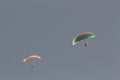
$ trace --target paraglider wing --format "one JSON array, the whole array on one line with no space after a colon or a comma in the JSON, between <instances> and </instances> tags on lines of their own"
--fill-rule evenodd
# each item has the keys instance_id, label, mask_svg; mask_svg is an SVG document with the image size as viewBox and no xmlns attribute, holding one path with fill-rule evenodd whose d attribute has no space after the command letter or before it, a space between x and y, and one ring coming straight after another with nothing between
<instances>
[{"instance_id":1,"label":"paraglider wing","mask_svg":"<svg viewBox=\"0 0 120 80\"><path fill-rule=\"evenodd\" d=\"M80 34L79 34L76 36L75 37L72 42L73 46L77 44L77 42L88 38L94 38L95 36L95 34L91 32L84 32Z\"/></svg>"},{"instance_id":2,"label":"paraglider wing","mask_svg":"<svg viewBox=\"0 0 120 80\"><path fill-rule=\"evenodd\" d=\"M25 62L31 59L40 59L42 58L38 55L30 55L32 56L25 57L23 60L23 62Z\"/></svg>"}]
</instances>

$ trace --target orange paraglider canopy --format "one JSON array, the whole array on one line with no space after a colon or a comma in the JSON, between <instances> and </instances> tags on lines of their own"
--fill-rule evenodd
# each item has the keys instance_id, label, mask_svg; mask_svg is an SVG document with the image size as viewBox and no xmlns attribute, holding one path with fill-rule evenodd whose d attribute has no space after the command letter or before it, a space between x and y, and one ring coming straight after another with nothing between
<instances>
[{"instance_id":1,"label":"orange paraglider canopy","mask_svg":"<svg viewBox=\"0 0 120 80\"><path fill-rule=\"evenodd\" d=\"M23 59L23 62L25 62L31 59L41 59L41 56L37 55L30 55L32 56L28 56Z\"/></svg>"}]
</instances>

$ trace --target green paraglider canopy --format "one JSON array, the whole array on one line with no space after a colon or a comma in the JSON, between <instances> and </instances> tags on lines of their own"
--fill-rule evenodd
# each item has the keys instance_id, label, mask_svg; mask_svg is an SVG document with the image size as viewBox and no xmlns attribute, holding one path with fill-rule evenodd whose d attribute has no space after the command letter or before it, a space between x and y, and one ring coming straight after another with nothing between
<instances>
[{"instance_id":1,"label":"green paraglider canopy","mask_svg":"<svg viewBox=\"0 0 120 80\"><path fill-rule=\"evenodd\" d=\"M79 34L76 36L75 37L72 42L73 46L77 44L77 42L82 40L90 38L94 38L95 36L95 34L91 32L84 32L80 34ZM85 44L86 46L88 45L86 44Z\"/></svg>"}]
</instances>

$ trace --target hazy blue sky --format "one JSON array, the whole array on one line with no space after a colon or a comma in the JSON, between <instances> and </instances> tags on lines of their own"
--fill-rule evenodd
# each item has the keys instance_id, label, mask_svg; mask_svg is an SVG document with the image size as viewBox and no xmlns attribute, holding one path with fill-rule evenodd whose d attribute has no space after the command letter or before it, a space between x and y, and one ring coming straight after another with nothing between
<instances>
[{"instance_id":1,"label":"hazy blue sky","mask_svg":"<svg viewBox=\"0 0 120 80\"><path fill-rule=\"evenodd\" d=\"M1 0L0 3L0 80L120 80L120 22L120 0ZM75 35L85 31L90 31L96 33L96 38L89 41L88 47L85 47L79 44L79 46L72 46L72 40ZM34 69L30 69L29 63L24 64L22 61L23 57L27 55L33 54L36 53L42 56L42 59Z\"/></svg>"}]
</instances>

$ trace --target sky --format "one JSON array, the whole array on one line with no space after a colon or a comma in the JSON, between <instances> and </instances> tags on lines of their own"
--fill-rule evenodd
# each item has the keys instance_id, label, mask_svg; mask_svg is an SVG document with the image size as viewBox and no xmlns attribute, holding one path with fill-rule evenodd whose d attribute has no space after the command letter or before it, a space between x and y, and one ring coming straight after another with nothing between
<instances>
[{"instance_id":1,"label":"sky","mask_svg":"<svg viewBox=\"0 0 120 80\"><path fill-rule=\"evenodd\" d=\"M1 0L0 3L0 79L3 80L120 80L120 42L120 36L119 38L120 30L120 0ZM72 40L74 36L85 31L89 31L95 33L96 38L89 41L88 47L84 47L83 43L72 47ZM32 54L38 54L43 58L39 61L34 60L36 65L34 69L30 69L31 62L23 63L22 60L25 56L31 55Z\"/></svg>"}]
</instances>

